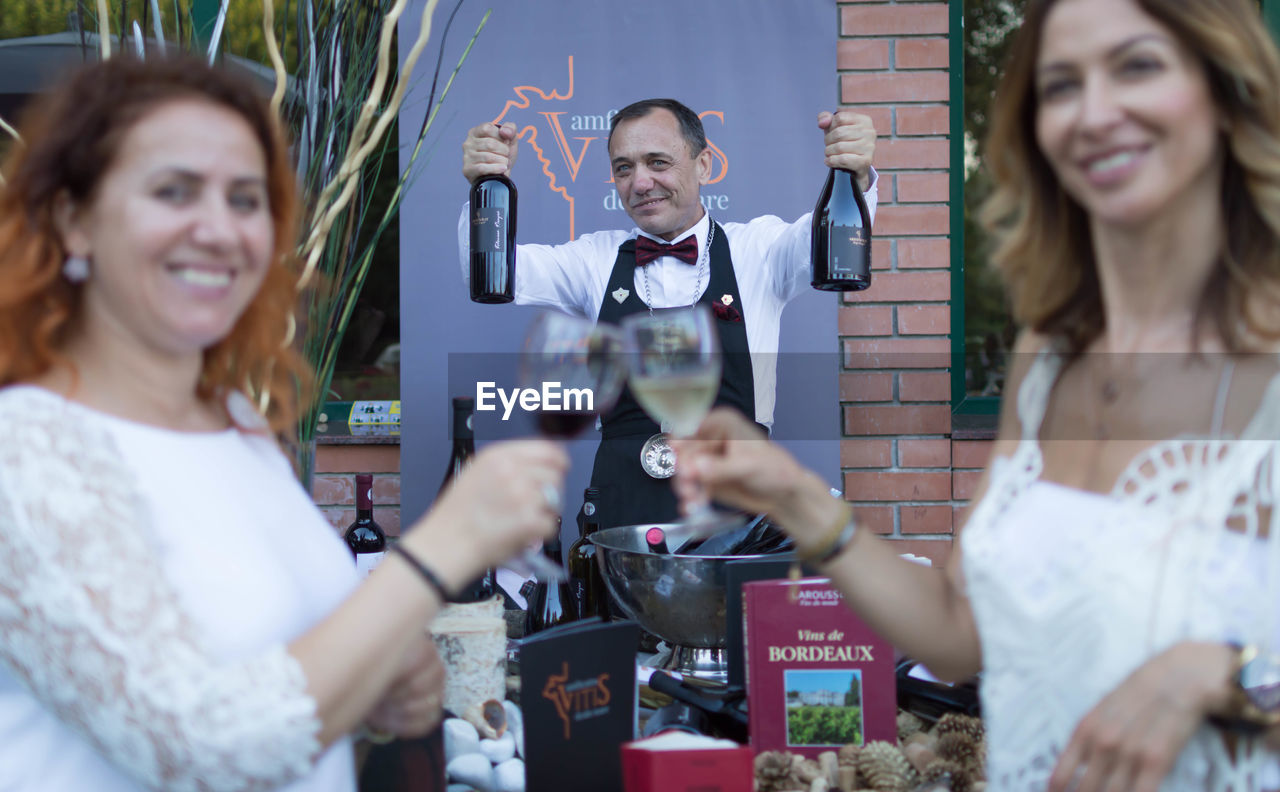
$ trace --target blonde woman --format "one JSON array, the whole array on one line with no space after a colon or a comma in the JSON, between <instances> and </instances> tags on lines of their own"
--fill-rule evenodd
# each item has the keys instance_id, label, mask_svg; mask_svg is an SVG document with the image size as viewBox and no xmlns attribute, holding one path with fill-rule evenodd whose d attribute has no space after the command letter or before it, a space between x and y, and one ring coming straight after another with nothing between
<instances>
[{"instance_id":1,"label":"blonde woman","mask_svg":"<svg viewBox=\"0 0 1280 792\"><path fill-rule=\"evenodd\" d=\"M988 154L997 189L984 214L1000 239L996 258L1006 277L1016 317L1024 325L991 462L943 575L898 560L888 545L858 529L844 504L824 496L826 486L730 413L716 413L681 453L689 458L681 491L705 484L717 499L773 514L845 593L850 604L900 648L952 680L982 671L982 700L989 736L988 790L1218 790L1274 789L1267 775L1280 716L1276 694L1280 601L1280 387L1275 356L1280 332L1280 59L1252 0L1030 0L995 105Z\"/></svg>"}]
</instances>

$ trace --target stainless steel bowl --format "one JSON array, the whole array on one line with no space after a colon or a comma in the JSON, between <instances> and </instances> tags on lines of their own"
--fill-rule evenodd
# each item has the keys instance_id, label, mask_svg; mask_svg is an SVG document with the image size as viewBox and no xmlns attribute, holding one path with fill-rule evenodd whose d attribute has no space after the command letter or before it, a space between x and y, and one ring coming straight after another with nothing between
<instances>
[{"instance_id":1,"label":"stainless steel bowl","mask_svg":"<svg viewBox=\"0 0 1280 792\"><path fill-rule=\"evenodd\" d=\"M742 555L728 556L662 555L650 552L644 538L646 531L656 524L644 524L603 529L590 537L597 548L596 559L600 567L613 604L627 616L636 620L641 627L674 647L673 658L664 666L681 672L723 679L726 669L724 656L726 617L725 568L728 562L755 557ZM671 525L657 524L666 530Z\"/></svg>"}]
</instances>

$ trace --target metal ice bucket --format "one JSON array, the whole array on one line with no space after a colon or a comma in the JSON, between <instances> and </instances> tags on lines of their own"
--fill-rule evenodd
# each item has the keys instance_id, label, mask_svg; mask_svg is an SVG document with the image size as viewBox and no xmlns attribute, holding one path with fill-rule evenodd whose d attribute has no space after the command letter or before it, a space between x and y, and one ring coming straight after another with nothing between
<instances>
[{"instance_id":1,"label":"metal ice bucket","mask_svg":"<svg viewBox=\"0 0 1280 792\"><path fill-rule=\"evenodd\" d=\"M641 626L673 647L672 656L664 668L718 681L725 681L727 673L725 650L726 609L725 570L727 562L760 557L741 555L728 556L662 555L650 552L644 537L654 523L605 529L592 534L591 539L597 548L596 557L614 606ZM666 530L671 525L657 524Z\"/></svg>"}]
</instances>

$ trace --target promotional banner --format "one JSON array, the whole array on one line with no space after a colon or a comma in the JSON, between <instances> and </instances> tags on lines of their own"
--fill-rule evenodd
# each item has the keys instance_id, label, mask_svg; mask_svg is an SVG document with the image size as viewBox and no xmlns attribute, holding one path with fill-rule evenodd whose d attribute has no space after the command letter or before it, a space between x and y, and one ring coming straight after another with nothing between
<instances>
[{"instance_id":1,"label":"promotional banner","mask_svg":"<svg viewBox=\"0 0 1280 792\"><path fill-rule=\"evenodd\" d=\"M837 107L838 81L835 65L838 12L834 0L496 0L462 3L444 35L454 4L445 0L435 12L430 41L415 70L415 83L400 116L401 157L408 157L422 123L437 59L443 61L436 99L486 12L492 12L439 108L422 155L427 160L406 196L401 216L402 504L406 524L430 505L448 457L449 397L476 394L480 380L508 387L515 375L511 368L535 310L511 305L483 305L470 302L457 248L457 227L469 186L461 174L461 145L469 128L487 122L514 123L519 130L519 153L511 177L519 192L517 238L520 243L559 244L593 231L634 228L613 189L607 146L610 117L630 102L653 97L674 97L701 115L712 155L712 174L701 193L704 206L718 222L742 222L770 213L791 222L811 210L825 177L817 113ZM774 436L834 483L839 483L837 295L808 291L792 302L783 314ZM565 520L571 525L589 477L598 433L590 430L569 446L574 459L565 498ZM532 434L532 420L503 419L501 409L476 414L477 446L497 438ZM399 23L401 59L417 36L424 0L413 0Z\"/></svg>"}]
</instances>

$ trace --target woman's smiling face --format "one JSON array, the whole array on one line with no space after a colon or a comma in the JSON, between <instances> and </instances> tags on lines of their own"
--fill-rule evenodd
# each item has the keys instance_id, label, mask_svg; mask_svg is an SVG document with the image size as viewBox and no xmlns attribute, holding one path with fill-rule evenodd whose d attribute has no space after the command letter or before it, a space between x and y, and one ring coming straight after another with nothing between
<instances>
[{"instance_id":1,"label":"woman's smiling face","mask_svg":"<svg viewBox=\"0 0 1280 792\"><path fill-rule=\"evenodd\" d=\"M268 196L265 153L249 122L233 111L200 99L170 101L148 112L128 130L87 206L69 208L62 236L69 253L91 259L91 274L84 286L84 322L91 333L106 332L162 354L182 356L201 352L224 338L256 294L271 262L274 234Z\"/></svg>"},{"instance_id":2,"label":"woman's smiling face","mask_svg":"<svg viewBox=\"0 0 1280 792\"><path fill-rule=\"evenodd\" d=\"M1035 75L1037 143L1067 192L1098 222L1124 225L1141 224L1177 204L1178 200L1199 189L1214 195L1222 165L1219 113L1213 102L1203 65L1166 27L1146 13L1132 0L1060 0L1050 11L1044 24Z\"/></svg>"}]
</instances>

